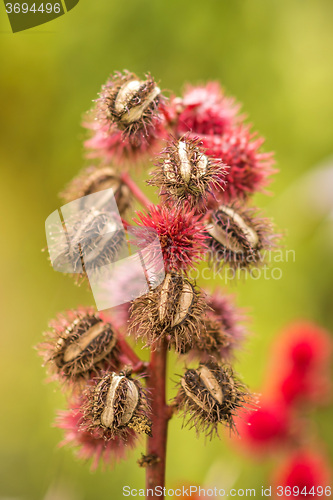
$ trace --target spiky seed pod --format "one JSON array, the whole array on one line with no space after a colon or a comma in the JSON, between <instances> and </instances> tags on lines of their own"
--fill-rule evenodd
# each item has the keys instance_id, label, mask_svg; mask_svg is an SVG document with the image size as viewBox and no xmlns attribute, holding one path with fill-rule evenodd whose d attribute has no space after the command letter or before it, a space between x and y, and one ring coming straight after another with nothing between
<instances>
[{"instance_id":1,"label":"spiky seed pod","mask_svg":"<svg viewBox=\"0 0 333 500\"><path fill-rule=\"evenodd\" d=\"M217 289L211 294L206 291L207 301L209 307L208 316L212 321L216 328L226 336L229 342L225 343L218 342L219 347L218 352L220 359L226 360L232 357L236 348L240 348L243 340L246 335L246 330L244 324L246 317L244 310L237 308L234 303L233 298L230 294L222 293ZM201 356L201 361L205 361L204 360Z\"/></svg>"},{"instance_id":2,"label":"spiky seed pod","mask_svg":"<svg viewBox=\"0 0 333 500\"><path fill-rule=\"evenodd\" d=\"M204 327L200 333L199 337L195 338L193 344L186 352L189 352L190 358L197 357L202 362L210 361L213 357L217 361L225 360L232 344L232 337L224 330L219 322L215 321L210 318L210 313L208 312L208 318L204 323Z\"/></svg>"},{"instance_id":3,"label":"spiky seed pod","mask_svg":"<svg viewBox=\"0 0 333 500\"><path fill-rule=\"evenodd\" d=\"M194 338L198 336L204 327L205 312L207 307L205 299L203 295L190 280L178 274L172 274L168 273L161 284L149 293L134 300L131 307L131 318L129 326L129 331L137 336L145 339L148 345L153 345L158 340L163 337L169 339L169 346L174 345L176 352L182 353L186 346L193 346Z\"/></svg>"},{"instance_id":4,"label":"spiky seed pod","mask_svg":"<svg viewBox=\"0 0 333 500\"><path fill-rule=\"evenodd\" d=\"M194 266L197 261L202 259L207 249L205 228L198 215L195 215L194 210L188 210L188 206L170 208L162 205L150 206L149 212L137 213L138 219L133 219L140 227L153 229L158 233L166 271L170 272L185 271ZM142 236L138 233L139 238L142 242L142 246L147 247L150 242L146 240L150 233L143 231Z\"/></svg>"},{"instance_id":5,"label":"spiky seed pod","mask_svg":"<svg viewBox=\"0 0 333 500\"><path fill-rule=\"evenodd\" d=\"M93 193L112 188L120 215L123 216L132 203L132 196L128 187L124 184L114 168L107 166L99 168L92 166L82 171L80 175L72 180L65 190L60 196L67 203L86 196ZM84 207L84 199L83 202Z\"/></svg>"},{"instance_id":6,"label":"spiky seed pod","mask_svg":"<svg viewBox=\"0 0 333 500\"><path fill-rule=\"evenodd\" d=\"M37 346L40 354L44 359L44 363L49 369L52 374L63 382L74 382L91 377L92 373L97 373L101 368L110 367L114 369L118 366L120 352L117 342L117 335L111 323L102 321L98 313L94 313L92 309L83 309L68 311L66 315L61 315L54 321L50 323L50 330L45 333L46 341Z\"/></svg>"},{"instance_id":7,"label":"spiky seed pod","mask_svg":"<svg viewBox=\"0 0 333 500\"><path fill-rule=\"evenodd\" d=\"M204 432L206 436L211 436L217 432L217 427L219 423L223 424L228 427L232 431L236 431L234 419L241 409L249 405L252 399L245 385L240 382L234 374L230 364L219 365L215 363L200 364L197 369L188 369L180 381L180 387L174 402L176 407L183 413L185 425L189 425L196 428L197 432Z\"/></svg>"},{"instance_id":8,"label":"spiky seed pod","mask_svg":"<svg viewBox=\"0 0 333 500\"><path fill-rule=\"evenodd\" d=\"M118 373L113 372L109 373L105 373L101 378L97 378L94 384L86 390L83 417L83 425L87 430L96 432L107 440L114 439L118 436L125 441L133 429L137 433L151 435L151 423L149 416L150 410L146 393L138 380L131 379L130 376L123 372Z\"/></svg>"},{"instance_id":9,"label":"spiky seed pod","mask_svg":"<svg viewBox=\"0 0 333 500\"><path fill-rule=\"evenodd\" d=\"M227 184L224 191L216 194L219 200L225 203L229 203L235 200L245 200L250 196L256 192L262 192L270 182L272 174L277 171L273 168L275 162L272 152L262 152L261 150L264 140L255 133L251 133L249 126L240 125L229 129L221 135L206 135L202 137L204 147L207 148L207 154L217 158L221 158L225 164L229 166Z\"/></svg>"},{"instance_id":10,"label":"spiky seed pod","mask_svg":"<svg viewBox=\"0 0 333 500\"><path fill-rule=\"evenodd\" d=\"M192 207L196 206L201 209L206 208L207 196L214 190L222 190L225 183L224 178L228 172L221 160L209 157L204 154L201 141L195 138L193 139L185 136L178 140L171 140L166 148L162 153L156 169L152 174L152 179L148 181L148 184L156 186L160 188L160 194L165 195L168 202L182 204L185 200L189 202Z\"/></svg>"},{"instance_id":11,"label":"spiky seed pod","mask_svg":"<svg viewBox=\"0 0 333 500\"><path fill-rule=\"evenodd\" d=\"M204 136L208 135L219 136L223 134L243 117L237 117L240 107L233 97L227 97L218 82L210 82L205 85L195 86L187 86L182 98L177 101L178 114L177 127L177 132L180 134L190 131L195 134Z\"/></svg>"},{"instance_id":12,"label":"spiky seed pod","mask_svg":"<svg viewBox=\"0 0 333 500\"><path fill-rule=\"evenodd\" d=\"M109 212L105 212L92 208L87 210L83 210L73 215L66 221L63 228L66 233L65 240L62 233L57 239L57 234L53 234L55 247L51 254L58 254L53 263L53 267L57 270L65 272L73 273L77 283L80 283L87 272L95 273L99 271L100 267L104 266L115 261L119 252L125 243L125 236L123 228L120 224L119 216Z\"/></svg>"},{"instance_id":13,"label":"spiky seed pod","mask_svg":"<svg viewBox=\"0 0 333 500\"><path fill-rule=\"evenodd\" d=\"M97 100L98 110L98 118L110 124L116 124L118 128L131 135L142 129L145 131L147 127L152 126L158 115L158 108L161 97L161 91L152 77L148 73L145 80L141 80L133 73L126 71L123 73L116 72L107 82L102 88L99 99Z\"/></svg>"},{"instance_id":14,"label":"spiky seed pod","mask_svg":"<svg viewBox=\"0 0 333 500\"><path fill-rule=\"evenodd\" d=\"M273 247L276 236L273 232L272 222L267 219L259 218L255 216L256 209L244 207L236 203L229 206L225 205L221 205L216 211L212 212L210 220L206 227L208 235L207 243L210 249L210 260L219 268L227 264L234 269L246 269L252 267L259 267L263 262L263 258L262 251L267 250Z\"/></svg>"},{"instance_id":15,"label":"spiky seed pod","mask_svg":"<svg viewBox=\"0 0 333 500\"><path fill-rule=\"evenodd\" d=\"M85 147L89 150L88 157L93 158L100 158L104 162L112 161L119 167L125 164L132 167L134 162L139 162L147 159L149 155L155 154L160 147L160 141L167 138L166 123L164 115L165 99L152 77L148 73L145 80L141 80L133 73L126 71L124 73L116 72L102 88L94 109L86 117L83 125L90 131L90 137L85 143Z\"/></svg>"}]
</instances>

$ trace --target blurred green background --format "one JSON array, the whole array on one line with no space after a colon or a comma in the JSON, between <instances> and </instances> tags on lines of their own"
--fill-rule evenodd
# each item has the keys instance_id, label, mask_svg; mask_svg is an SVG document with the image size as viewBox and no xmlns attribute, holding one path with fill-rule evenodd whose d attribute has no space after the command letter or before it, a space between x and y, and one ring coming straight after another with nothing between
<instances>
[{"instance_id":1,"label":"blurred green background","mask_svg":"<svg viewBox=\"0 0 333 500\"><path fill-rule=\"evenodd\" d=\"M1 110L1 258L0 303L1 307L0 499L91 500L122 497L122 486L143 487L145 473L134 464L141 450L134 451L130 461L120 464L115 471L90 473L89 466L78 462L70 449L57 449L62 432L51 427L56 409L64 407L64 399L55 385L44 385L45 375L33 346L39 342L48 322L58 311L93 302L87 291L75 287L69 278L53 271L41 249L45 247L44 220L59 204L57 194L83 165L81 118L110 72L127 68L140 74L149 71L161 82L162 87L179 93L185 81L195 83L213 79L219 80L229 93L237 97L256 129L267 138L266 150L275 150L280 171L271 187L274 197L258 196L256 200L285 232L285 248L295 250L296 260L281 263L281 280L247 280L229 288L238 295L238 304L250 309L252 317L250 327L252 334L239 358L237 369L252 388L259 389L263 379L270 344L281 328L293 319L309 318L333 331L333 252L332 224L327 214L329 206L316 210L314 194L321 198L321 184L313 181L309 172L332 155L333 79L333 4L332 0L169 0L81 1L70 13L41 27L12 35L4 6L0 6ZM217 469L222 484L245 488L262 487L275 463L255 463L238 456L224 439L205 444L203 438L197 439L193 431L181 430L181 419L175 419L170 425L167 479L168 486L186 482L203 484ZM332 407L314 411L320 439L326 443L327 452L333 459Z\"/></svg>"}]
</instances>

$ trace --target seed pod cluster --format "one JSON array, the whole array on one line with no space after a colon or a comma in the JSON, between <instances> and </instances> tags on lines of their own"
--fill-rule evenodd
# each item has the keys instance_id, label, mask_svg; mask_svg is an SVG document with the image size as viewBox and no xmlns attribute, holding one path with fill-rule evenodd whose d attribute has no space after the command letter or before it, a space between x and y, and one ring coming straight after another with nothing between
<instances>
[{"instance_id":1,"label":"seed pod cluster","mask_svg":"<svg viewBox=\"0 0 333 500\"><path fill-rule=\"evenodd\" d=\"M148 73L145 80L141 80L133 73L126 71L123 73L116 72L102 88L98 102L98 118L110 124L116 124L118 128L131 135L154 124L154 120L158 119L158 109L161 98L161 91L152 77Z\"/></svg>"},{"instance_id":2,"label":"seed pod cluster","mask_svg":"<svg viewBox=\"0 0 333 500\"><path fill-rule=\"evenodd\" d=\"M167 147L162 153L158 163L157 168L152 174L153 178L147 183L159 187L161 195L165 195L167 200L171 202L180 204L187 200L191 206L195 206L199 204L201 208L205 208L208 194L212 191L213 188L223 190L223 186L225 182L224 178L227 172L224 165L221 160L211 158L205 155L200 141L186 136L178 140L174 141L170 141Z\"/></svg>"},{"instance_id":3,"label":"seed pod cluster","mask_svg":"<svg viewBox=\"0 0 333 500\"><path fill-rule=\"evenodd\" d=\"M65 221L64 230L66 234L66 238L60 238L61 244L57 246L57 256L53 262L53 267L57 270L76 274L76 281L79 283L88 271L96 273L103 266L115 261L125 242L125 238L123 229L116 215L112 213L91 208L91 209L80 211ZM56 237L55 241L60 241Z\"/></svg>"},{"instance_id":4,"label":"seed pod cluster","mask_svg":"<svg viewBox=\"0 0 333 500\"><path fill-rule=\"evenodd\" d=\"M212 362L202 364L196 369L188 369L180 381L180 387L174 402L176 408L183 413L184 423L196 428L197 432L204 432L206 436L211 436L217 432L217 427L219 423L229 427L230 431L235 431L234 416L243 408L247 406L251 403L251 397L246 387L236 378L230 365L225 364L221 365Z\"/></svg>"},{"instance_id":5,"label":"seed pod cluster","mask_svg":"<svg viewBox=\"0 0 333 500\"><path fill-rule=\"evenodd\" d=\"M132 197L130 190L122 181L119 175L114 168L107 166L101 167L89 167L82 172L79 176L73 179L61 196L64 200L67 203L77 199L82 198L90 194L112 188L120 215L123 216L131 205ZM82 203L82 207L83 209L85 200L83 198Z\"/></svg>"},{"instance_id":6,"label":"seed pod cluster","mask_svg":"<svg viewBox=\"0 0 333 500\"><path fill-rule=\"evenodd\" d=\"M118 436L125 440L132 431L143 434L151 435L151 422L149 418L149 414L150 410L146 393L138 380L133 380L129 375L124 372L109 372L96 379L94 385L88 388L85 394L85 398L83 420L83 425L91 432L97 432L106 439L113 439Z\"/></svg>"},{"instance_id":7,"label":"seed pod cluster","mask_svg":"<svg viewBox=\"0 0 333 500\"><path fill-rule=\"evenodd\" d=\"M153 345L156 341L162 337L167 338L170 346L174 344L176 352L182 353L186 346L192 346L194 338L198 336L203 327L203 323L205 315L206 303L203 294L197 290L194 284L188 279L179 274L168 273L163 282L154 290L149 293L134 300L131 309L131 319L129 327L130 332L135 333L137 337L142 337L146 339L148 345Z\"/></svg>"},{"instance_id":8,"label":"seed pod cluster","mask_svg":"<svg viewBox=\"0 0 333 500\"><path fill-rule=\"evenodd\" d=\"M271 222L266 219L258 218L254 216L254 209L243 207L237 204L229 205L221 205L218 209L212 213L210 221L205 228L208 234L207 243L211 251L211 259L217 267L221 267L227 264L234 269L243 269L260 266L263 260L261 252L272 247L274 238Z\"/></svg>"},{"instance_id":9,"label":"seed pod cluster","mask_svg":"<svg viewBox=\"0 0 333 500\"><path fill-rule=\"evenodd\" d=\"M58 322L54 323L52 329L45 333L46 341L38 346L45 360L45 364L49 366L51 372L55 374L64 382L75 382L81 379L89 378L92 373L97 373L102 367L106 368L108 366L115 368L118 362L119 349L117 343L117 335L111 323L103 321L97 313L93 313L91 309L68 312L68 317L71 321L64 317L60 318Z\"/></svg>"}]
</instances>

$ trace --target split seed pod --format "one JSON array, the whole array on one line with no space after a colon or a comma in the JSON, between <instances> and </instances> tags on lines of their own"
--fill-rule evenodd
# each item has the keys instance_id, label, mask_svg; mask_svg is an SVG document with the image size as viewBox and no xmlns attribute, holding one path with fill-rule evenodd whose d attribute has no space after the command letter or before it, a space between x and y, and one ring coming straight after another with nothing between
<instances>
[{"instance_id":1,"label":"split seed pod","mask_svg":"<svg viewBox=\"0 0 333 500\"><path fill-rule=\"evenodd\" d=\"M227 206L222 204L217 210L212 213L210 223L205 227L208 234L207 243L211 251L211 259L217 267L221 267L227 264L234 269L243 269L260 266L263 261L261 251L270 249L274 244L274 240L276 237L273 233L272 223L267 219L258 218L254 216L254 209L243 207L237 204Z\"/></svg>"},{"instance_id":2,"label":"split seed pod","mask_svg":"<svg viewBox=\"0 0 333 500\"><path fill-rule=\"evenodd\" d=\"M171 141L162 154L156 169L153 173L153 177L148 184L160 187L160 194L165 195L168 201L180 204L187 200L192 207L200 203L202 208L205 208L208 194L214 190L222 190L225 183L224 178L227 172L224 165L221 160L212 158L205 155L200 140L190 138L186 136L176 141Z\"/></svg>"},{"instance_id":3,"label":"split seed pod","mask_svg":"<svg viewBox=\"0 0 333 500\"><path fill-rule=\"evenodd\" d=\"M118 436L125 440L132 430L138 433L151 435L151 422L148 416L150 411L146 394L138 380L134 380L123 372L118 373L113 372L104 374L101 378L95 380L95 384L87 389L85 397L83 424L90 431L97 431L107 439L113 439Z\"/></svg>"},{"instance_id":4,"label":"split seed pod","mask_svg":"<svg viewBox=\"0 0 333 500\"><path fill-rule=\"evenodd\" d=\"M181 379L179 391L175 399L175 405L183 413L185 425L189 424L196 429L198 433L202 431L205 435L210 437L217 432L217 425L220 423L228 427L232 431L236 431L235 426L234 419L240 410L245 407L251 402L251 398L246 387L235 377L231 366L226 364L220 365L213 363L200 364L197 369L188 369Z\"/></svg>"},{"instance_id":5,"label":"split seed pod","mask_svg":"<svg viewBox=\"0 0 333 500\"><path fill-rule=\"evenodd\" d=\"M117 342L117 335L111 323L103 321L98 314L89 309L80 309L76 311L69 311L66 316L62 316L50 324L51 330L45 333L46 341L38 346L40 353L44 358L45 364L50 367L50 372L65 382L75 382L81 379L85 379L90 377L92 373L97 373L101 368L109 366L114 368L118 365L119 348Z\"/></svg>"},{"instance_id":6,"label":"split seed pod","mask_svg":"<svg viewBox=\"0 0 333 500\"><path fill-rule=\"evenodd\" d=\"M127 71L122 74L118 72L113 75L102 88L99 99L97 100L98 108L98 118L110 124L116 124L119 129L129 134L134 134L140 130L146 130L147 127L154 125L154 120L158 119L158 109L161 98L161 91L152 77L148 73L145 80L141 80L133 73Z\"/></svg>"},{"instance_id":7,"label":"split seed pod","mask_svg":"<svg viewBox=\"0 0 333 500\"><path fill-rule=\"evenodd\" d=\"M174 345L176 352L183 352L184 346L193 346L194 338L198 336L203 327L206 307L206 303L203 295L190 280L178 274L167 274L163 282L159 286L149 293L134 300L131 307L131 318L129 328L130 332L135 333L137 337L142 337L146 339L148 345L152 345L159 339L163 337L168 339L170 345Z\"/></svg>"},{"instance_id":8,"label":"split seed pod","mask_svg":"<svg viewBox=\"0 0 333 500\"><path fill-rule=\"evenodd\" d=\"M95 167L90 167L86 169L77 177L73 179L61 196L67 204L68 203L79 198L82 198L90 194L112 188L120 215L123 215L131 205L132 199L131 193L128 187L124 184L114 168L107 166L99 168ZM82 200L84 206L84 200Z\"/></svg>"}]
</instances>

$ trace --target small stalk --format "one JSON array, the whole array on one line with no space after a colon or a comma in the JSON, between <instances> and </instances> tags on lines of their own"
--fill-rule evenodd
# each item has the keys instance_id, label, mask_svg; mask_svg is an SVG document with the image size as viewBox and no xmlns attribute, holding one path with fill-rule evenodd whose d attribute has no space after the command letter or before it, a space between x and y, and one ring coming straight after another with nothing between
<instances>
[{"instance_id":1,"label":"small stalk","mask_svg":"<svg viewBox=\"0 0 333 500\"><path fill-rule=\"evenodd\" d=\"M133 195L141 205L148 209L153 204L146 196L137 185L126 171L121 174L121 179L127 186L130 190Z\"/></svg>"},{"instance_id":2,"label":"small stalk","mask_svg":"<svg viewBox=\"0 0 333 500\"><path fill-rule=\"evenodd\" d=\"M147 439L147 456L151 455L156 457L156 462L146 468L146 489L153 490L153 495L147 495L146 499L164 499L165 496L156 495L156 487L164 488L165 481L166 450L168 421L171 415L170 410L166 403L166 376L167 354L167 343L165 339L161 339L156 346L156 348L151 354L149 375L147 381L147 387L150 395L152 414L152 436Z\"/></svg>"}]
</instances>

